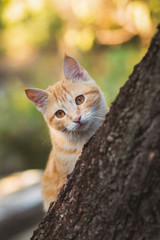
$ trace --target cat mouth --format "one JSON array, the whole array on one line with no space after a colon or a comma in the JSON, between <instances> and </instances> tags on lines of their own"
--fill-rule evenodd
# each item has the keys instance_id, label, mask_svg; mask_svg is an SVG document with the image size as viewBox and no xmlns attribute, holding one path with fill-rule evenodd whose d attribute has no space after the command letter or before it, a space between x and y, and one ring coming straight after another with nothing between
<instances>
[{"instance_id":1,"label":"cat mouth","mask_svg":"<svg viewBox=\"0 0 160 240\"><path fill-rule=\"evenodd\" d=\"M81 123L76 123L75 127L75 131L78 130L82 129L84 125L84 123L80 122Z\"/></svg>"},{"instance_id":2,"label":"cat mouth","mask_svg":"<svg viewBox=\"0 0 160 240\"><path fill-rule=\"evenodd\" d=\"M78 127L79 127L85 124L81 122L80 122L75 125Z\"/></svg>"},{"instance_id":3,"label":"cat mouth","mask_svg":"<svg viewBox=\"0 0 160 240\"><path fill-rule=\"evenodd\" d=\"M69 133L70 132L79 132L84 130L85 129L86 129L85 125L86 127L86 124L82 122L78 123L76 123L67 129Z\"/></svg>"},{"instance_id":4,"label":"cat mouth","mask_svg":"<svg viewBox=\"0 0 160 240\"><path fill-rule=\"evenodd\" d=\"M79 125L78 123L75 129L75 131L79 132L83 132L87 131L90 126L88 122L81 122Z\"/></svg>"}]
</instances>

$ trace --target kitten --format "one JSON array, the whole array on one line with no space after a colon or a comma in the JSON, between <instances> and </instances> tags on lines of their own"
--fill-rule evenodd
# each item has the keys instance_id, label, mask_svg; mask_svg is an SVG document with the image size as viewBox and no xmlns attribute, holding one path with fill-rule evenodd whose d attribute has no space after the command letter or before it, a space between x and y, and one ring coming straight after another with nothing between
<instances>
[{"instance_id":1,"label":"kitten","mask_svg":"<svg viewBox=\"0 0 160 240\"><path fill-rule=\"evenodd\" d=\"M73 57L65 56L63 66L64 78L60 81L56 82L53 86L49 86L47 90L36 89L34 88L24 89L27 96L36 106L43 115L49 127L52 144L53 145L45 171L42 180L42 191L44 202L44 207L46 211L51 201L55 201L57 195L66 180L66 176L71 173L74 168L75 164L81 153L83 146L93 135L102 124L104 120L107 110L104 97L102 93L95 82Z\"/></svg>"}]
</instances>

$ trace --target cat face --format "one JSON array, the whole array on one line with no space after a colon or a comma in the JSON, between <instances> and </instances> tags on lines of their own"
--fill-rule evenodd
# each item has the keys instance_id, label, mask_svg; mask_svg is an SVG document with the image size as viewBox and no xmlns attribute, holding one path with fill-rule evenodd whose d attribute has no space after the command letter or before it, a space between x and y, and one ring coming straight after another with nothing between
<instances>
[{"instance_id":1,"label":"cat face","mask_svg":"<svg viewBox=\"0 0 160 240\"><path fill-rule=\"evenodd\" d=\"M47 123L51 130L58 131L67 135L71 137L76 135L82 137L82 136L89 139L100 126L104 120L106 111L105 101L103 95L99 89L96 84L89 76L85 69L83 69L75 59L70 57L65 57L63 65L64 79L58 82L46 90L32 89L26 89L26 94L29 99L36 104L37 108L42 112Z\"/></svg>"},{"instance_id":2,"label":"cat face","mask_svg":"<svg viewBox=\"0 0 160 240\"><path fill-rule=\"evenodd\" d=\"M46 112L45 117L50 127L60 131L69 132L80 132L87 131L87 129L92 128L93 123L99 116L99 120L101 120L99 114L99 110L101 101L101 97L99 89L95 85L91 83L87 83L83 84L80 82L61 81L56 83L53 87L49 88L50 95L48 100L48 104Z\"/></svg>"}]
</instances>

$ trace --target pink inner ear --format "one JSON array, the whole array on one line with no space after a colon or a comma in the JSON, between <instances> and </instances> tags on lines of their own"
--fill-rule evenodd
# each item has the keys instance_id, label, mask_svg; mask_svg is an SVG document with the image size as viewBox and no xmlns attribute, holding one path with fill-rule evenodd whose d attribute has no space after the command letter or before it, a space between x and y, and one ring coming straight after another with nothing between
<instances>
[{"instance_id":1,"label":"pink inner ear","mask_svg":"<svg viewBox=\"0 0 160 240\"><path fill-rule=\"evenodd\" d=\"M27 96L29 99L30 100L32 101L41 112L44 112L46 106L47 98L48 100L48 95L46 91L39 89L29 88L31 89L25 89L25 92Z\"/></svg>"},{"instance_id":2,"label":"pink inner ear","mask_svg":"<svg viewBox=\"0 0 160 240\"><path fill-rule=\"evenodd\" d=\"M72 57L66 56L65 56L63 64L63 69L65 78L68 79L77 79L83 77L83 70L79 63Z\"/></svg>"}]
</instances>

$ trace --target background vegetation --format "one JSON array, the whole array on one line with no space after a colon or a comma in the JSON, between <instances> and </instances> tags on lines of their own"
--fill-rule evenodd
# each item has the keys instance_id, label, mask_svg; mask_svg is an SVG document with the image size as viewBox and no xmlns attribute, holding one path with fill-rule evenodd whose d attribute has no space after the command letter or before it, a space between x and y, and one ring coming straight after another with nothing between
<instances>
[{"instance_id":1,"label":"background vegetation","mask_svg":"<svg viewBox=\"0 0 160 240\"><path fill-rule=\"evenodd\" d=\"M30 102L26 98L22 88L27 87L47 88L62 77L62 63L64 54L66 53L77 58L81 65L85 67L89 73L97 82L104 92L109 105L110 105L116 96L120 88L128 78L133 69L134 65L139 62L148 47L151 38L156 30L156 26L160 19L160 5L159 0L134 1L128 0L38 0L1 0L0 3L0 177L12 172L32 168L44 168L48 153L49 155L50 143L48 130L41 115Z\"/></svg>"}]
</instances>

